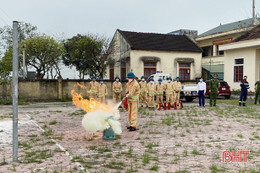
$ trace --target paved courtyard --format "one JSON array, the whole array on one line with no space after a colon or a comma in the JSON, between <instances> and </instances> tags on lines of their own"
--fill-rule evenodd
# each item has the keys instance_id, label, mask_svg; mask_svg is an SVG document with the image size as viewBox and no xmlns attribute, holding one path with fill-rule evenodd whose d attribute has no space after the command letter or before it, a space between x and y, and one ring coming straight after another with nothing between
<instances>
[{"instance_id":1,"label":"paved courtyard","mask_svg":"<svg viewBox=\"0 0 260 173\"><path fill-rule=\"evenodd\" d=\"M218 100L218 107L209 107L208 104L205 108L197 107L196 100L191 103L184 103L184 110L151 111L145 108L139 109L138 126L138 131L130 132L126 129L128 116L124 109L120 109L122 129L123 131L121 135L116 136L116 140L108 141L103 141L101 132L93 133L87 133L80 124L85 112L76 108L73 104L68 102L60 103L39 103L22 106L19 106L19 163L12 163L12 123L11 119L12 111L12 106L0 106L0 172L4 173L13 172L126 172L198 172L260 172L260 106L251 104L246 107L238 107L235 100ZM247 162L240 162L226 163L222 162L222 154L225 150L238 152L248 150L250 151Z\"/></svg>"}]
</instances>

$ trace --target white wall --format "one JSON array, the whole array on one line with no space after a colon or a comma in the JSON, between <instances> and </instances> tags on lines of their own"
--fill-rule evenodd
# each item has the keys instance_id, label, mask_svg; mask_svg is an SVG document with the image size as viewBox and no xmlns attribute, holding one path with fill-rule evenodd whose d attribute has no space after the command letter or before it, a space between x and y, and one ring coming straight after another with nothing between
<instances>
[{"instance_id":1,"label":"white wall","mask_svg":"<svg viewBox=\"0 0 260 173\"><path fill-rule=\"evenodd\" d=\"M225 57L224 76L224 80L227 81L230 86L231 86L231 90L233 89L238 90L236 89L240 89L240 82L234 82L234 59L237 58L244 58L244 65L243 72L243 76L248 76L248 81L251 88L250 87L249 91L253 91L254 89L254 85L256 81L256 48L243 48L245 49L240 49L226 50L225 53Z\"/></svg>"},{"instance_id":2,"label":"white wall","mask_svg":"<svg viewBox=\"0 0 260 173\"><path fill-rule=\"evenodd\" d=\"M144 76L144 65L142 59L141 61L141 57L157 57L161 59L157 64L157 71L161 71L164 73L170 73L172 76L174 78L179 75L178 69L176 75L176 66L174 66L174 60L177 58L193 58L194 60L194 64L195 65L191 64L191 69L190 78L193 79L201 77L201 53L183 52L163 51L150 51L136 50L132 50L130 54L130 56L131 72L132 70L139 79L143 74Z\"/></svg>"}]
</instances>

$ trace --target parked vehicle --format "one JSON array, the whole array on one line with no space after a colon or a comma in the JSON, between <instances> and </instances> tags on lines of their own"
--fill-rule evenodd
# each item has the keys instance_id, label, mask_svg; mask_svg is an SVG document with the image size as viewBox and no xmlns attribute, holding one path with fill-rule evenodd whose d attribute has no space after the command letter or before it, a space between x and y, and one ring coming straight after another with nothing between
<instances>
[{"instance_id":1,"label":"parked vehicle","mask_svg":"<svg viewBox=\"0 0 260 173\"><path fill-rule=\"evenodd\" d=\"M182 87L182 89L180 93L180 97L182 100L184 97L187 102L192 102L197 96L198 98L197 91L197 84L183 84Z\"/></svg>"},{"instance_id":2,"label":"parked vehicle","mask_svg":"<svg viewBox=\"0 0 260 173\"><path fill-rule=\"evenodd\" d=\"M225 99L230 99L231 94L231 90L230 87L226 81L220 80L219 81L219 89L217 93L217 96L220 97L225 97ZM206 80L206 91L205 96L209 97L210 94L209 89L209 80Z\"/></svg>"}]
</instances>

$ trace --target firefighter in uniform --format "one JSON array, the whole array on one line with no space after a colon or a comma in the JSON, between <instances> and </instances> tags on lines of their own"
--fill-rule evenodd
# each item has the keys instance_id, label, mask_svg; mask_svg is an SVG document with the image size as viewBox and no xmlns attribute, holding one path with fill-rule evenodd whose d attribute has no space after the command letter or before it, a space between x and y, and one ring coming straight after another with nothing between
<instances>
[{"instance_id":1,"label":"firefighter in uniform","mask_svg":"<svg viewBox=\"0 0 260 173\"><path fill-rule=\"evenodd\" d=\"M173 101L173 85L172 81L171 83L172 79L173 78L169 77L167 78L167 82L164 86L165 91L166 95L166 104L168 105L168 109L170 109L171 104Z\"/></svg>"},{"instance_id":2,"label":"firefighter in uniform","mask_svg":"<svg viewBox=\"0 0 260 173\"><path fill-rule=\"evenodd\" d=\"M115 103L119 103L121 100L122 86L121 81L120 83L120 79L117 75L115 78L115 81L113 83L113 87L112 85L113 91L113 100Z\"/></svg>"},{"instance_id":3,"label":"firefighter in uniform","mask_svg":"<svg viewBox=\"0 0 260 173\"><path fill-rule=\"evenodd\" d=\"M154 79L152 78L150 78L150 81L147 85L147 89L148 93L147 98L147 105L148 107L153 109L154 107L154 102L155 90Z\"/></svg>"},{"instance_id":4,"label":"firefighter in uniform","mask_svg":"<svg viewBox=\"0 0 260 173\"><path fill-rule=\"evenodd\" d=\"M98 98L99 102L103 103L103 105L106 101L106 95L108 95L107 87L104 83L104 82L103 78L101 78L99 79L100 83L98 86Z\"/></svg>"},{"instance_id":5,"label":"firefighter in uniform","mask_svg":"<svg viewBox=\"0 0 260 173\"><path fill-rule=\"evenodd\" d=\"M159 109L160 108L162 103L163 103L163 91L164 87L162 83L162 79L160 78L159 78L158 83L156 86L156 100L158 108Z\"/></svg>"},{"instance_id":6,"label":"firefighter in uniform","mask_svg":"<svg viewBox=\"0 0 260 173\"><path fill-rule=\"evenodd\" d=\"M260 80L256 82L255 85L255 104L257 104L257 100L259 96L259 100L258 101L260 105Z\"/></svg>"},{"instance_id":7,"label":"firefighter in uniform","mask_svg":"<svg viewBox=\"0 0 260 173\"><path fill-rule=\"evenodd\" d=\"M177 75L176 80L175 82L174 80L173 87L174 96L173 94L174 105L174 109L177 109L177 103L181 109L182 107L182 103L180 101L180 95L181 89L182 85L181 87L181 81L180 83L179 78Z\"/></svg>"},{"instance_id":8,"label":"firefighter in uniform","mask_svg":"<svg viewBox=\"0 0 260 173\"><path fill-rule=\"evenodd\" d=\"M89 96L89 97L94 99L97 100L98 98L97 97L97 93L98 85L99 85L97 81L96 82L96 77L94 76L91 77L92 80L89 84L89 90L88 88Z\"/></svg>"},{"instance_id":9,"label":"firefighter in uniform","mask_svg":"<svg viewBox=\"0 0 260 173\"><path fill-rule=\"evenodd\" d=\"M129 122L130 126L128 127L129 131L135 131L136 129L137 118L138 110L138 104L140 91L140 87L138 83L135 79L135 76L133 72L130 72L127 74L128 82L126 85L126 91L125 96L123 100L126 98L128 99L128 108Z\"/></svg>"},{"instance_id":10,"label":"firefighter in uniform","mask_svg":"<svg viewBox=\"0 0 260 173\"><path fill-rule=\"evenodd\" d=\"M246 102L248 90L250 88L249 85L248 81L247 80L247 76L244 76L244 78L241 82L240 84L241 90L239 104L240 107L241 105L246 106Z\"/></svg>"},{"instance_id":11,"label":"firefighter in uniform","mask_svg":"<svg viewBox=\"0 0 260 173\"><path fill-rule=\"evenodd\" d=\"M219 83L217 77L219 76L216 74L214 74L214 78L210 80L209 84L210 100L210 106L216 106L216 99L219 86Z\"/></svg>"},{"instance_id":12,"label":"firefighter in uniform","mask_svg":"<svg viewBox=\"0 0 260 173\"><path fill-rule=\"evenodd\" d=\"M147 95L147 82L145 81L145 77L143 76L141 76L141 81L139 82L140 90L140 103L142 108L145 102L146 104L147 99L146 101Z\"/></svg>"}]
</instances>

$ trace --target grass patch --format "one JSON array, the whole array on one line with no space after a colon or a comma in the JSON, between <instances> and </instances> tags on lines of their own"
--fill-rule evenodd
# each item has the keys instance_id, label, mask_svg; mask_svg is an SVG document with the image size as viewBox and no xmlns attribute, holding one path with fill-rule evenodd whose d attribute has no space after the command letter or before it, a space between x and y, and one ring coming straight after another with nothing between
<instances>
[{"instance_id":1,"label":"grass patch","mask_svg":"<svg viewBox=\"0 0 260 173\"><path fill-rule=\"evenodd\" d=\"M58 121L54 120L50 122L49 125L54 125L58 123L56 122Z\"/></svg>"}]
</instances>

